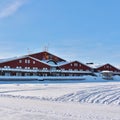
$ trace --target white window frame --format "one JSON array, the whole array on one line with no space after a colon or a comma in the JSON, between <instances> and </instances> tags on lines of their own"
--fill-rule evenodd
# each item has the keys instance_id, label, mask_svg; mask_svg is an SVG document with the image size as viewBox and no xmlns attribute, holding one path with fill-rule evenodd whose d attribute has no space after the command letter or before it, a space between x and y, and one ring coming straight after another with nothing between
<instances>
[{"instance_id":1,"label":"white window frame","mask_svg":"<svg viewBox=\"0 0 120 120\"><path fill-rule=\"evenodd\" d=\"M19 60L19 63L22 63L22 60Z\"/></svg>"},{"instance_id":2,"label":"white window frame","mask_svg":"<svg viewBox=\"0 0 120 120\"><path fill-rule=\"evenodd\" d=\"M33 65L34 64L37 62L33 61Z\"/></svg>"},{"instance_id":3,"label":"white window frame","mask_svg":"<svg viewBox=\"0 0 120 120\"><path fill-rule=\"evenodd\" d=\"M27 59L25 59L25 63L28 63Z\"/></svg>"},{"instance_id":4,"label":"white window frame","mask_svg":"<svg viewBox=\"0 0 120 120\"><path fill-rule=\"evenodd\" d=\"M30 64L30 60L28 60L28 64Z\"/></svg>"}]
</instances>

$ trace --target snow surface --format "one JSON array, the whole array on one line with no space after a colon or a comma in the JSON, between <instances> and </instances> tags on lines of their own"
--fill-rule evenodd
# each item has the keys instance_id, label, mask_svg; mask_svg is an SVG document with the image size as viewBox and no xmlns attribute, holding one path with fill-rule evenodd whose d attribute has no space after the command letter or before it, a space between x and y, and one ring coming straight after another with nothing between
<instances>
[{"instance_id":1,"label":"snow surface","mask_svg":"<svg viewBox=\"0 0 120 120\"><path fill-rule=\"evenodd\" d=\"M64 81L20 81L9 81L3 82L5 81L0 81L0 120L14 120L12 119L19 120L120 120L120 77L115 75L114 80L104 80L99 77L91 77L87 76L85 80L78 80L72 81L74 80L68 81L70 80Z\"/></svg>"}]
</instances>

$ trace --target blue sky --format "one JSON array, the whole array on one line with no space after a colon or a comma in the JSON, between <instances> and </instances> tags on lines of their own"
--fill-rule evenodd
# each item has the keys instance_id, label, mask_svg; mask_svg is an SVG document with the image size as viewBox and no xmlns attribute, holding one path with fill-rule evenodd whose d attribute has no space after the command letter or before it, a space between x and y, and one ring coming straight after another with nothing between
<instances>
[{"instance_id":1,"label":"blue sky","mask_svg":"<svg viewBox=\"0 0 120 120\"><path fill-rule=\"evenodd\" d=\"M17 56L27 54L28 47L31 52L36 52L43 51L45 46L48 46L49 51L69 61L78 60L85 63L87 62L102 63L102 64L107 63L115 64L120 65L120 51L119 53L120 45L120 1L118 0L0 0L0 59L4 58Z\"/></svg>"}]
</instances>

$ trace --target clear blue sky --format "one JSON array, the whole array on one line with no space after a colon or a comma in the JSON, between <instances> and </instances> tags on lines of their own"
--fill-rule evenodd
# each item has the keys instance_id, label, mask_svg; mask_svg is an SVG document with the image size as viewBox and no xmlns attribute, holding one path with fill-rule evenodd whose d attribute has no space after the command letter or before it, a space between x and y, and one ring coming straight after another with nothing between
<instances>
[{"instance_id":1,"label":"clear blue sky","mask_svg":"<svg viewBox=\"0 0 120 120\"><path fill-rule=\"evenodd\" d=\"M87 62L102 63L107 63L116 64L120 65L120 0L0 0L0 58L12 57L27 54L27 48L29 48L31 52L36 52L43 51L44 46L48 46L50 52L60 56L65 59L69 61L78 60L85 63Z\"/></svg>"}]
</instances>

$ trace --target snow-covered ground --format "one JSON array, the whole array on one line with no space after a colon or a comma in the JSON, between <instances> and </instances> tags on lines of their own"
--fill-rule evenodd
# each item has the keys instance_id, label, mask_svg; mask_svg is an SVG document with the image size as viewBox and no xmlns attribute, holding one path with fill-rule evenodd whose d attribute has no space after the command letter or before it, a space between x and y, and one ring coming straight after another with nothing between
<instances>
[{"instance_id":1,"label":"snow-covered ground","mask_svg":"<svg viewBox=\"0 0 120 120\"><path fill-rule=\"evenodd\" d=\"M108 81L110 80L104 80L99 77L86 77L87 79L86 80L64 81L34 81L26 82L14 81L0 82L0 120L14 120L12 119L19 120L120 120L120 77L116 76L114 80Z\"/></svg>"}]
</instances>

